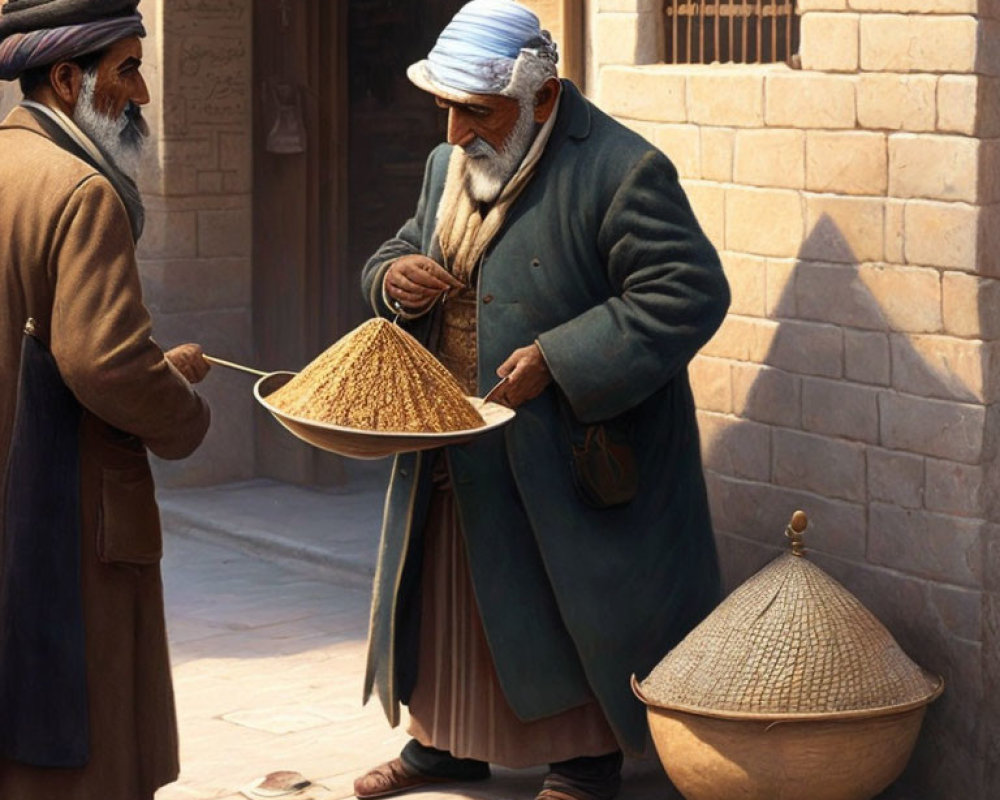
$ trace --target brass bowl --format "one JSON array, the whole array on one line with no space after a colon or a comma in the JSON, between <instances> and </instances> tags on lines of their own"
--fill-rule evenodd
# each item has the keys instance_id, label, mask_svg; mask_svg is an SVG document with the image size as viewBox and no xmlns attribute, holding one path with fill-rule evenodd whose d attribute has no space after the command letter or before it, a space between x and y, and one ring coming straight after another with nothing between
<instances>
[{"instance_id":1,"label":"brass bowl","mask_svg":"<svg viewBox=\"0 0 1000 800\"><path fill-rule=\"evenodd\" d=\"M298 438L317 448L358 459L376 459L402 452L416 451L463 443L503 426L514 418L515 410L474 397L467 398L487 423L478 428L440 433L418 433L375 431L339 426L289 415L268 403L266 398L296 375L292 372L273 372L259 379L254 386L254 396L261 405L270 412L279 423Z\"/></svg>"},{"instance_id":2,"label":"brass bowl","mask_svg":"<svg viewBox=\"0 0 1000 800\"><path fill-rule=\"evenodd\" d=\"M911 756L928 703L941 693L943 682L932 697L908 707L822 715L790 715L785 719L764 715L711 715L651 705L642 695L633 676L633 691L647 706L647 716L656 751L668 776L686 800L871 800L899 777Z\"/></svg>"}]
</instances>

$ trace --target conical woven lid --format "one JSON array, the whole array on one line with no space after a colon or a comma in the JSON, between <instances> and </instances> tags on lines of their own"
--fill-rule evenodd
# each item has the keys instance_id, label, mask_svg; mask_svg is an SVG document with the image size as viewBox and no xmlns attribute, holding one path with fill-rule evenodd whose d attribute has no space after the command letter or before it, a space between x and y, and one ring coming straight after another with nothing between
<instances>
[{"instance_id":1,"label":"conical woven lid","mask_svg":"<svg viewBox=\"0 0 1000 800\"><path fill-rule=\"evenodd\" d=\"M882 712L931 701L941 690L942 681L923 670L907 657L885 627L843 586L805 558L790 553L780 556L738 588L660 662L640 685L642 697L651 705L719 716L756 716L832 715L863 711Z\"/></svg>"}]
</instances>

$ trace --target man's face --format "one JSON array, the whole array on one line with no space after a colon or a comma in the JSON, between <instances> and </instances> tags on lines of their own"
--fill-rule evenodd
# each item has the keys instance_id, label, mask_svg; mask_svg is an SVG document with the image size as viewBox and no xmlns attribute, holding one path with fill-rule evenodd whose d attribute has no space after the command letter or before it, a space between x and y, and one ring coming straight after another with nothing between
<instances>
[{"instance_id":1,"label":"man's face","mask_svg":"<svg viewBox=\"0 0 1000 800\"><path fill-rule=\"evenodd\" d=\"M96 143L121 171L134 180L137 174L143 145L149 131L141 112L141 106L149 102L148 90L140 71L142 51L138 37L131 37L112 44L93 68L84 74L73 117L78 126Z\"/></svg>"},{"instance_id":2,"label":"man's face","mask_svg":"<svg viewBox=\"0 0 1000 800\"><path fill-rule=\"evenodd\" d=\"M471 97L469 102L459 103L437 97L436 102L438 106L448 110L448 143L468 149L477 138L484 140L496 151L500 151L513 129L519 117L520 109L518 99L496 95L477 95Z\"/></svg>"}]
</instances>

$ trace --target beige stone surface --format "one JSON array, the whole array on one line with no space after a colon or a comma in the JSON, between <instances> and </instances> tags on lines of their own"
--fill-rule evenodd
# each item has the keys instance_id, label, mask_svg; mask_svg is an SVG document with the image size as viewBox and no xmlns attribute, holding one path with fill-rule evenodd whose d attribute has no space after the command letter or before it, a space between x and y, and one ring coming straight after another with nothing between
<instances>
[{"instance_id":1,"label":"beige stone surface","mask_svg":"<svg viewBox=\"0 0 1000 800\"><path fill-rule=\"evenodd\" d=\"M800 189L805 185L805 133L800 129L745 129L737 131L735 138L734 157L734 179L736 183L754 186Z\"/></svg>"},{"instance_id":2,"label":"beige stone surface","mask_svg":"<svg viewBox=\"0 0 1000 800\"><path fill-rule=\"evenodd\" d=\"M679 174L684 177L696 178L700 177L700 132L696 125L672 125L666 124L653 126L651 141L670 158L678 170Z\"/></svg>"},{"instance_id":3,"label":"beige stone surface","mask_svg":"<svg viewBox=\"0 0 1000 800\"><path fill-rule=\"evenodd\" d=\"M638 60L641 37L639 22L641 16L636 13L602 13L594 32L591 46L593 58L597 66L613 64L618 65L633 65L645 62Z\"/></svg>"},{"instance_id":4,"label":"beige stone surface","mask_svg":"<svg viewBox=\"0 0 1000 800\"><path fill-rule=\"evenodd\" d=\"M874 13L862 15L860 25L860 64L863 71L971 73L975 71L978 47L976 19L970 16L915 15Z\"/></svg>"},{"instance_id":5,"label":"beige stone surface","mask_svg":"<svg viewBox=\"0 0 1000 800\"><path fill-rule=\"evenodd\" d=\"M682 185L698 221L703 230L718 250L723 250L726 246L726 189L714 183L699 181L683 181Z\"/></svg>"},{"instance_id":6,"label":"beige stone surface","mask_svg":"<svg viewBox=\"0 0 1000 800\"><path fill-rule=\"evenodd\" d=\"M879 132L855 131L846 132L808 131L806 135L806 188L811 191L852 195L884 195L888 184L888 160L886 134Z\"/></svg>"},{"instance_id":7,"label":"beige stone surface","mask_svg":"<svg viewBox=\"0 0 1000 800\"><path fill-rule=\"evenodd\" d=\"M888 386L891 380L891 367L889 337L887 333L845 329L844 334L845 360L845 379L875 386Z\"/></svg>"},{"instance_id":8,"label":"beige stone surface","mask_svg":"<svg viewBox=\"0 0 1000 800\"><path fill-rule=\"evenodd\" d=\"M908 453L870 447L866 450L868 491L869 499L888 503L905 508L922 508L924 503L925 473L925 458Z\"/></svg>"},{"instance_id":9,"label":"beige stone surface","mask_svg":"<svg viewBox=\"0 0 1000 800\"><path fill-rule=\"evenodd\" d=\"M700 351L704 355L759 363L763 362L772 344L778 329L778 324L772 321L746 317L730 314L725 319L714 336Z\"/></svg>"},{"instance_id":10,"label":"beige stone surface","mask_svg":"<svg viewBox=\"0 0 1000 800\"><path fill-rule=\"evenodd\" d=\"M990 278L983 278L963 273L945 272L942 277L943 328L945 333L963 337L981 337L986 340L995 340L1000 338L1000 313L996 313L1000 306L1000 281Z\"/></svg>"},{"instance_id":11,"label":"beige stone surface","mask_svg":"<svg viewBox=\"0 0 1000 800\"><path fill-rule=\"evenodd\" d=\"M839 72L853 72L857 70L859 62L859 18L857 14L812 12L802 15L800 26L800 49L802 68L808 70Z\"/></svg>"},{"instance_id":12,"label":"beige stone surface","mask_svg":"<svg viewBox=\"0 0 1000 800\"><path fill-rule=\"evenodd\" d=\"M963 203L950 203L926 201L911 201L906 204L904 215L905 233L905 254L907 263L973 272L977 270L980 212L975 206Z\"/></svg>"},{"instance_id":13,"label":"beige stone surface","mask_svg":"<svg viewBox=\"0 0 1000 800\"><path fill-rule=\"evenodd\" d=\"M597 103L604 110L612 115L634 119L664 122L687 122L686 99L686 76L675 68L663 66L659 67L608 67L601 70L598 84Z\"/></svg>"},{"instance_id":14,"label":"beige stone surface","mask_svg":"<svg viewBox=\"0 0 1000 800\"><path fill-rule=\"evenodd\" d=\"M914 131L918 132L935 130L937 115L936 96L938 77L931 75L901 75L897 73L884 73L872 72L859 75L857 81L857 118L861 128Z\"/></svg>"},{"instance_id":15,"label":"beige stone surface","mask_svg":"<svg viewBox=\"0 0 1000 800\"><path fill-rule=\"evenodd\" d=\"M914 14L976 14L979 10L980 2L976 0L848 0L848 5L852 10L870 12L875 11Z\"/></svg>"},{"instance_id":16,"label":"beige stone surface","mask_svg":"<svg viewBox=\"0 0 1000 800\"><path fill-rule=\"evenodd\" d=\"M985 469L981 466L964 464L928 458L926 462L926 476L925 503L928 510L965 517L983 517L986 512L986 497L989 490Z\"/></svg>"},{"instance_id":17,"label":"beige stone surface","mask_svg":"<svg viewBox=\"0 0 1000 800\"><path fill-rule=\"evenodd\" d=\"M891 196L901 198L917 198L975 203L980 201L979 172L980 142L970 137L900 133L889 136L888 142L889 164L889 191Z\"/></svg>"},{"instance_id":18,"label":"beige stone surface","mask_svg":"<svg viewBox=\"0 0 1000 800\"><path fill-rule=\"evenodd\" d=\"M731 416L704 411L698 411L698 423L701 437L702 451L705 455L705 467L734 477L765 481L771 479L770 449L771 427Z\"/></svg>"},{"instance_id":19,"label":"beige stone surface","mask_svg":"<svg viewBox=\"0 0 1000 800\"><path fill-rule=\"evenodd\" d=\"M659 0L595 0L594 7L597 12L650 12L659 10L660 6Z\"/></svg>"},{"instance_id":20,"label":"beige stone surface","mask_svg":"<svg viewBox=\"0 0 1000 800\"><path fill-rule=\"evenodd\" d=\"M198 255L211 258L232 256L239 257L250 257L252 249L251 212L248 197L248 207L244 209L218 210L206 210L198 213Z\"/></svg>"},{"instance_id":21,"label":"beige stone surface","mask_svg":"<svg viewBox=\"0 0 1000 800\"><path fill-rule=\"evenodd\" d=\"M865 447L861 444L779 428L773 431L772 450L774 482L778 485L817 493L827 497L856 502L863 501L866 496L865 473Z\"/></svg>"},{"instance_id":22,"label":"beige stone surface","mask_svg":"<svg viewBox=\"0 0 1000 800\"><path fill-rule=\"evenodd\" d=\"M778 189L755 189L739 187L733 187L726 190L725 204L726 212L726 249L767 256L786 257L797 255L802 242L804 221L803 200L798 192Z\"/></svg>"},{"instance_id":23,"label":"beige stone surface","mask_svg":"<svg viewBox=\"0 0 1000 800\"><path fill-rule=\"evenodd\" d=\"M197 237L197 214L190 211L163 211L147 206L144 231L138 247L138 256L141 260L145 258L160 259L180 259L193 257L197 255L198 242Z\"/></svg>"},{"instance_id":24,"label":"beige stone surface","mask_svg":"<svg viewBox=\"0 0 1000 800\"><path fill-rule=\"evenodd\" d=\"M730 313L761 317L766 315L766 274L767 266L766 259L727 251L720 253L724 270L730 286L731 298Z\"/></svg>"},{"instance_id":25,"label":"beige stone surface","mask_svg":"<svg viewBox=\"0 0 1000 800\"><path fill-rule=\"evenodd\" d=\"M767 363L775 367L799 374L839 378L843 376L843 340L844 330L838 326L803 321L782 321L767 358Z\"/></svg>"},{"instance_id":26,"label":"beige stone surface","mask_svg":"<svg viewBox=\"0 0 1000 800\"><path fill-rule=\"evenodd\" d=\"M153 312L171 312L214 309L249 308L251 304L251 263L249 258L231 258L209 259L192 258L180 260L156 260L146 259L140 262L140 267L145 303Z\"/></svg>"},{"instance_id":27,"label":"beige stone surface","mask_svg":"<svg viewBox=\"0 0 1000 800\"><path fill-rule=\"evenodd\" d=\"M801 13L823 11L843 11L848 9L848 0L798 0L796 7Z\"/></svg>"},{"instance_id":28,"label":"beige stone surface","mask_svg":"<svg viewBox=\"0 0 1000 800\"><path fill-rule=\"evenodd\" d=\"M883 330L887 328L887 321L878 300L859 277L857 267L853 265L801 262L797 270L795 281L795 292L797 316L804 319L826 322L852 328Z\"/></svg>"},{"instance_id":29,"label":"beige stone surface","mask_svg":"<svg viewBox=\"0 0 1000 800\"><path fill-rule=\"evenodd\" d=\"M925 398L888 391L879 396L881 444L886 447L970 464L979 463L983 455L985 408L981 405Z\"/></svg>"},{"instance_id":30,"label":"beige stone surface","mask_svg":"<svg viewBox=\"0 0 1000 800\"><path fill-rule=\"evenodd\" d=\"M885 260L890 263L905 263L905 201L891 199L887 199L885 206Z\"/></svg>"},{"instance_id":31,"label":"beige stone surface","mask_svg":"<svg viewBox=\"0 0 1000 800\"><path fill-rule=\"evenodd\" d=\"M901 332L914 333L934 333L942 330L940 274L937 270L884 264L862 264L858 272L859 277L880 307L890 329Z\"/></svg>"},{"instance_id":32,"label":"beige stone surface","mask_svg":"<svg viewBox=\"0 0 1000 800\"><path fill-rule=\"evenodd\" d=\"M819 73L789 71L767 75L765 88L766 100L766 125L773 127L786 127L830 129L854 128L857 120L855 96L856 77L843 75L830 75Z\"/></svg>"},{"instance_id":33,"label":"beige stone surface","mask_svg":"<svg viewBox=\"0 0 1000 800\"><path fill-rule=\"evenodd\" d=\"M798 263L795 259L772 259L767 259L766 284L766 314L770 317L793 317L797 314L794 284Z\"/></svg>"},{"instance_id":34,"label":"beige stone surface","mask_svg":"<svg viewBox=\"0 0 1000 800\"><path fill-rule=\"evenodd\" d=\"M884 255L884 201L877 198L854 197L831 195L807 194L805 198L806 208L806 237L801 249L800 257L830 262L856 263L881 260Z\"/></svg>"},{"instance_id":35,"label":"beige stone surface","mask_svg":"<svg viewBox=\"0 0 1000 800\"><path fill-rule=\"evenodd\" d=\"M764 123L764 88L765 72L760 70L741 70L726 66L709 69L694 69L689 71L687 86L687 107L690 121L698 124L743 127L758 127Z\"/></svg>"},{"instance_id":36,"label":"beige stone surface","mask_svg":"<svg viewBox=\"0 0 1000 800\"><path fill-rule=\"evenodd\" d=\"M937 131L963 134L971 136L976 133L979 112L980 78L974 75L943 75L939 78L937 92Z\"/></svg>"},{"instance_id":37,"label":"beige stone surface","mask_svg":"<svg viewBox=\"0 0 1000 800\"><path fill-rule=\"evenodd\" d=\"M992 396L988 385L990 364L988 348L981 341L936 335L913 335L895 334L891 336L893 372L893 387L908 394L974 402L993 402L996 398Z\"/></svg>"},{"instance_id":38,"label":"beige stone surface","mask_svg":"<svg viewBox=\"0 0 1000 800\"><path fill-rule=\"evenodd\" d=\"M690 363L688 369L689 377L697 408L727 414L733 411L731 369L731 361L699 354Z\"/></svg>"},{"instance_id":39,"label":"beige stone surface","mask_svg":"<svg viewBox=\"0 0 1000 800\"><path fill-rule=\"evenodd\" d=\"M789 427L798 427L801 416L801 378L787 371L758 364L738 363L732 365L733 410L736 415L760 422Z\"/></svg>"},{"instance_id":40,"label":"beige stone surface","mask_svg":"<svg viewBox=\"0 0 1000 800\"><path fill-rule=\"evenodd\" d=\"M701 139L700 146L701 161L700 170L701 177L707 180L726 182L732 182L733 174L736 130L729 128L718 128L706 126L700 126Z\"/></svg>"},{"instance_id":41,"label":"beige stone surface","mask_svg":"<svg viewBox=\"0 0 1000 800\"><path fill-rule=\"evenodd\" d=\"M807 377L802 379L802 428L813 433L862 442L877 443L879 435L878 410L878 389L841 381Z\"/></svg>"}]
</instances>

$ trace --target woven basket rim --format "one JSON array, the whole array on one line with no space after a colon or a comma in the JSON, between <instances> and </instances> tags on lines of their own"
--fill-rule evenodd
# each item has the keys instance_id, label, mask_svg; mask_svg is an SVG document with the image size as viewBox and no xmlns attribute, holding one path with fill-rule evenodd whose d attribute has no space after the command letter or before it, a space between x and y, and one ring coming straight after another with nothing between
<instances>
[{"instance_id":1,"label":"woven basket rim","mask_svg":"<svg viewBox=\"0 0 1000 800\"><path fill-rule=\"evenodd\" d=\"M935 675L938 684L923 698L900 704L852 710L827 712L749 712L729 711L692 706L682 704L660 703L649 700L643 694L636 676L632 674L630 680L632 690L636 697L649 709L676 711L710 718L739 721L768 721L775 722L818 721L831 721L880 717L904 713L928 705L941 695L945 686L943 677Z\"/></svg>"}]
</instances>

